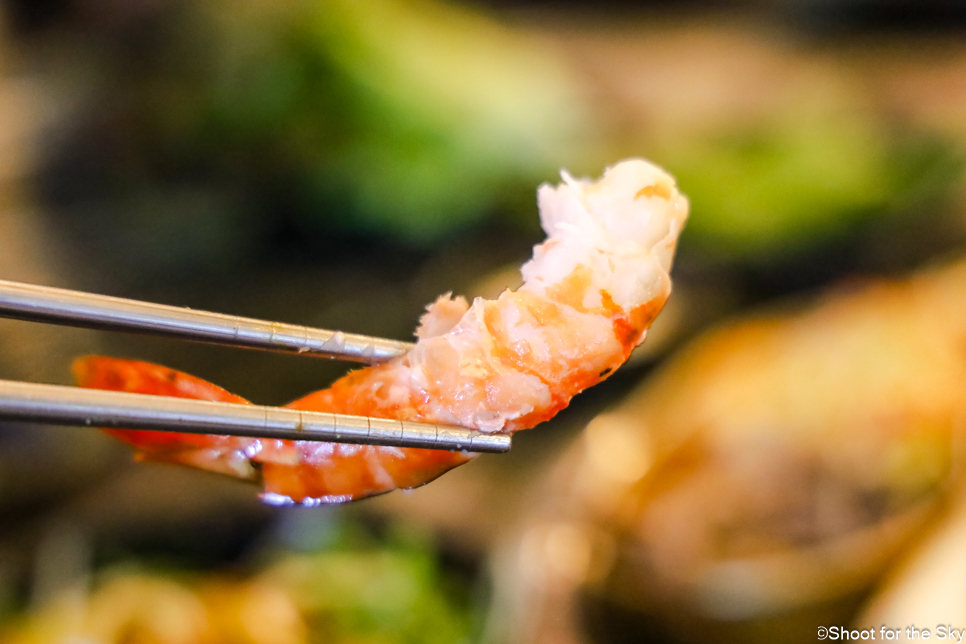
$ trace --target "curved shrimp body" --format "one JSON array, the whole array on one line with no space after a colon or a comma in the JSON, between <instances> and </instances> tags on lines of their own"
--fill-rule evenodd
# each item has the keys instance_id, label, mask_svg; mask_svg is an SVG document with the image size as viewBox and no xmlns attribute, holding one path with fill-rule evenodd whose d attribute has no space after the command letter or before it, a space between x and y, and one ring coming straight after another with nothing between
<instances>
[{"instance_id":1,"label":"curved shrimp body","mask_svg":"<svg viewBox=\"0 0 966 644\"><path fill-rule=\"evenodd\" d=\"M575 180L564 172L564 183L555 188L544 184L538 194L542 225L549 236L522 270L525 283L516 291L505 291L497 300L466 300L445 295L428 307L417 332L418 342L412 351L390 362L349 373L330 387L287 405L292 408L463 425L487 432L513 433L552 417L580 391L604 379L627 359L670 294L669 270L676 242L687 215L687 203L668 174L643 160L627 160L608 169L599 181ZM469 454L417 449L217 437L157 436L158 432L114 431L152 459L169 460L245 477L262 476L268 502L327 503L347 501L395 489L419 486L473 457ZM89 357L76 366L81 385L224 400L232 394L196 379L158 366Z\"/></svg>"}]
</instances>

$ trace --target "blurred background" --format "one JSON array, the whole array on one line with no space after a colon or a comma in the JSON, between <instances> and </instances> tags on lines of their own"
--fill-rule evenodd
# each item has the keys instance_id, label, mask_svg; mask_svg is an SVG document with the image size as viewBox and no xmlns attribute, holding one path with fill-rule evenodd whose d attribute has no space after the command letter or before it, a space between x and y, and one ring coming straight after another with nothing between
<instances>
[{"instance_id":1,"label":"blurred background","mask_svg":"<svg viewBox=\"0 0 966 644\"><path fill-rule=\"evenodd\" d=\"M643 156L672 171L693 207L674 267L675 292L645 344L624 368L542 427L517 435L510 455L483 457L425 487L347 506L308 509L265 507L248 484L174 466L133 463L129 448L93 431L0 423L0 642L372 642L560 643L812 641L818 625L965 626L966 563L960 472L966 405L966 70L966 5L950 0L676 0L667 2L347 0L9 0L0 6L0 277L406 340L426 304L442 292L491 297L519 282L518 269L541 239L534 190L564 169L592 177L622 157ZM71 360L88 352L154 361L206 378L260 404L280 404L327 385L348 368L339 363L0 320L0 378L69 384Z\"/></svg>"}]
</instances>

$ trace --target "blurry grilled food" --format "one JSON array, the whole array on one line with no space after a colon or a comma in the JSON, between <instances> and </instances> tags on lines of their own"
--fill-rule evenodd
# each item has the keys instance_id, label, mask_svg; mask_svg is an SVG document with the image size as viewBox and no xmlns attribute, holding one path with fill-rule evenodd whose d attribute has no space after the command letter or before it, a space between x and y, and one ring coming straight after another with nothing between
<instances>
[{"instance_id":1,"label":"blurry grilled food","mask_svg":"<svg viewBox=\"0 0 966 644\"><path fill-rule=\"evenodd\" d=\"M560 602L573 602L575 588L587 592L586 609L613 624L618 613L638 630L654 623L673 634L722 641L810 640L821 619L848 618L863 594L922 523L957 471L959 441L966 405L966 261L895 283L877 282L845 284L808 309L764 313L719 328L698 339L617 410L596 418L559 468L543 511L531 518L514 554L531 596L518 604L523 623L539 619L533 601L539 597L547 617Z\"/></svg>"}]
</instances>

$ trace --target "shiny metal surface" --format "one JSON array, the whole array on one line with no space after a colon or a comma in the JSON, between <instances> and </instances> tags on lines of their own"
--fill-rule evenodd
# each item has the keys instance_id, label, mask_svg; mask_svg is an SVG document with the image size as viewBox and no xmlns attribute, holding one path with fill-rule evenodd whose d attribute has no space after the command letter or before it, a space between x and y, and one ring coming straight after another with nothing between
<instances>
[{"instance_id":1,"label":"shiny metal surface","mask_svg":"<svg viewBox=\"0 0 966 644\"><path fill-rule=\"evenodd\" d=\"M508 435L491 435L458 427L296 410L274 407L238 404L0 380L0 419L61 424L299 440L341 442L359 444L501 453L510 450L511 440Z\"/></svg>"},{"instance_id":2,"label":"shiny metal surface","mask_svg":"<svg viewBox=\"0 0 966 644\"><path fill-rule=\"evenodd\" d=\"M411 343L228 315L49 287L0 280L0 317L49 322L64 325L169 336L202 342L354 361L371 364L385 361L412 349Z\"/></svg>"}]
</instances>

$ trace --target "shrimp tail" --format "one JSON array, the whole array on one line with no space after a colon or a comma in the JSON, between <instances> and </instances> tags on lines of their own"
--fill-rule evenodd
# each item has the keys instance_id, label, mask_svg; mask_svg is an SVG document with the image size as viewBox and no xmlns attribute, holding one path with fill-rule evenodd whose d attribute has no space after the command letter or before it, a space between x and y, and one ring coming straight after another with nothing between
<instances>
[{"instance_id":1,"label":"shrimp tail","mask_svg":"<svg viewBox=\"0 0 966 644\"><path fill-rule=\"evenodd\" d=\"M71 368L79 386L89 388L243 404L251 404L247 400L204 380L182 372L152 363L99 356L87 356L75 360ZM252 480L258 479L257 472L244 458L238 458L237 448L247 439L221 436L142 430L114 429L103 428L105 432L134 446L137 460L172 462Z\"/></svg>"},{"instance_id":2,"label":"shrimp tail","mask_svg":"<svg viewBox=\"0 0 966 644\"><path fill-rule=\"evenodd\" d=\"M303 448L297 452L291 443L286 441L125 429L104 429L107 433L135 446L139 461L171 462L262 482L265 489L264 500L273 503L305 502L309 498L321 503L335 503L386 492L392 489L418 487L472 458L464 453L424 449L390 448L324 443L303 443ZM90 388L245 404L249 401L203 379L157 364L89 355L74 362L73 371L79 386ZM336 396L314 396L304 397L286 406L295 409L341 413L366 413Z\"/></svg>"}]
</instances>

